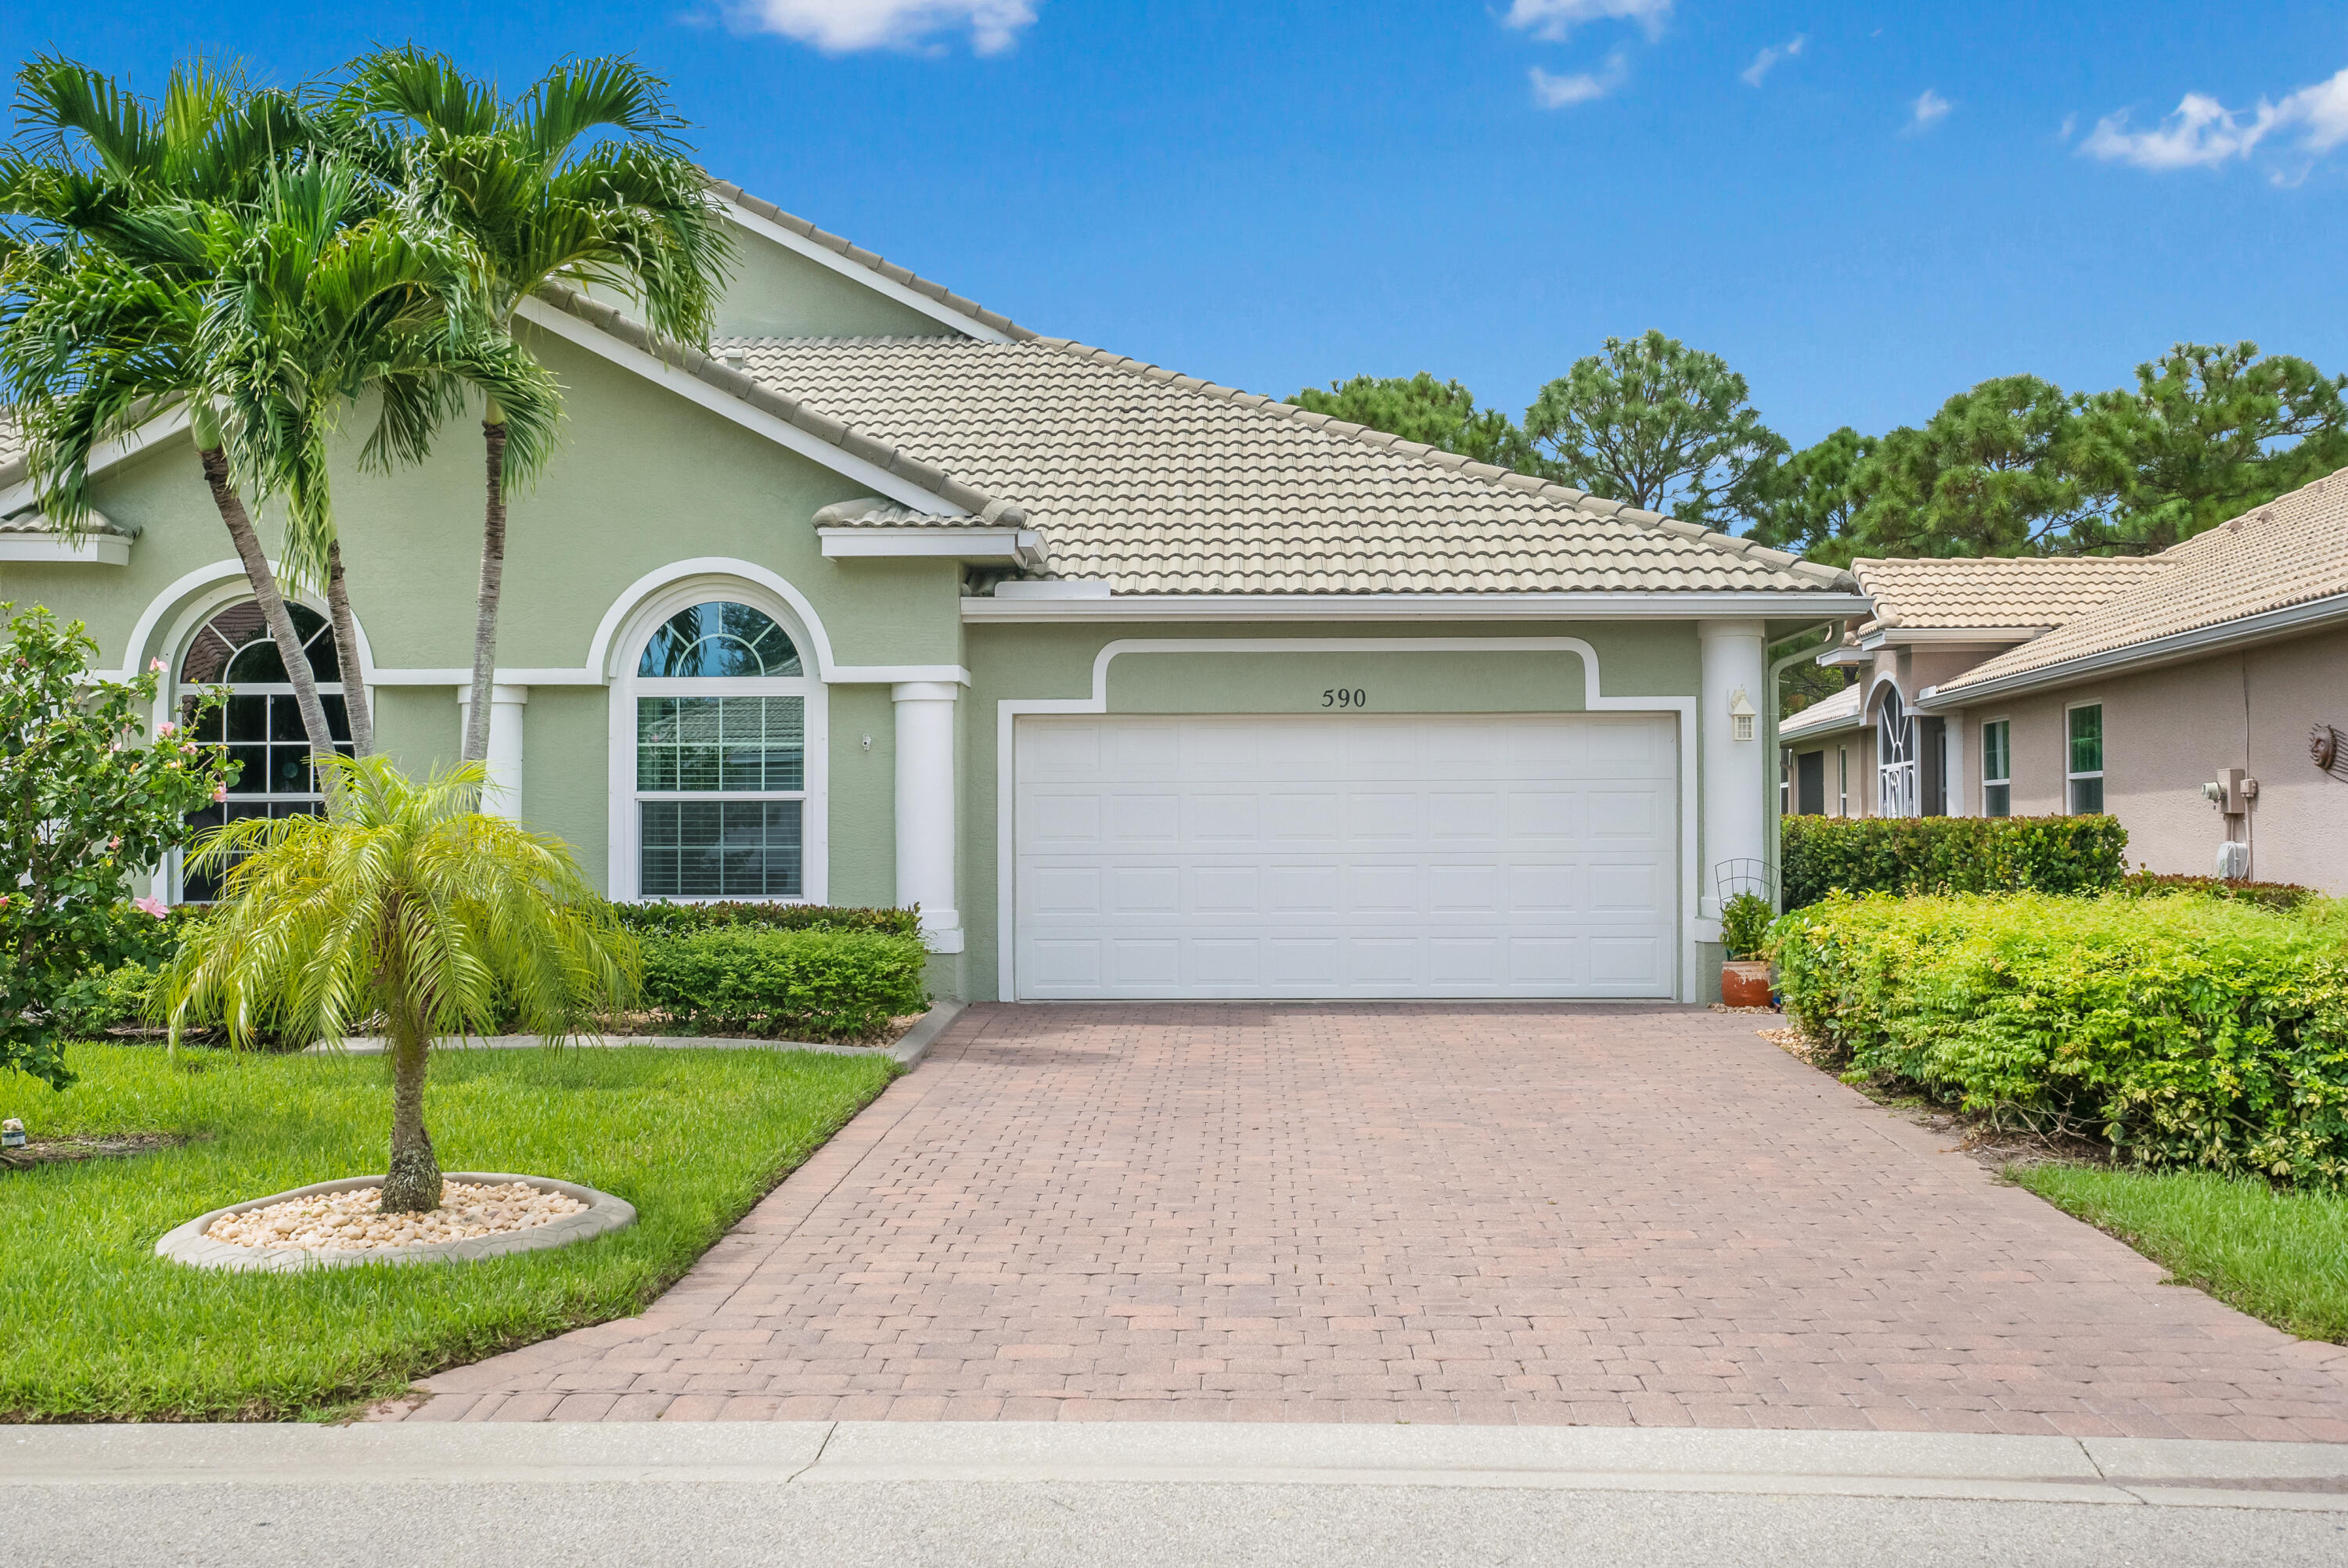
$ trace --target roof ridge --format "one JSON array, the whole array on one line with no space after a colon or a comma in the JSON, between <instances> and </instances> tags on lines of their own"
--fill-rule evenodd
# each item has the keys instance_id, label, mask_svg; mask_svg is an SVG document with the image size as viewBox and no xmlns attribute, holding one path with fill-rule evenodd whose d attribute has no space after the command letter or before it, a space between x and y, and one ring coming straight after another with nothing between
<instances>
[{"instance_id":1,"label":"roof ridge","mask_svg":"<svg viewBox=\"0 0 2348 1568\"><path fill-rule=\"evenodd\" d=\"M539 299L646 353L678 365L696 379L930 492L986 521L1021 528L1028 523L1025 509L970 485L893 446L863 435L853 426L820 412L806 401L780 392L698 350L664 339L625 312L565 284L550 283L536 292Z\"/></svg>"},{"instance_id":2,"label":"roof ridge","mask_svg":"<svg viewBox=\"0 0 2348 1568\"><path fill-rule=\"evenodd\" d=\"M1354 439L1380 449L1398 452L1430 464L1606 518L1623 521L1806 577L1826 587L1849 587L1854 580L1847 570L1814 563L1749 539L1711 529L1531 475L1526 475L1292 405L1281 400L1174 372L1162 366L1069 339L1031 334L1029 342L1162 384L1172 384Z\"/></svg>"},{"instance_id":3,"label":"roof ridge","mask_svg":"<svg viewBox=\"0 0 2348 1568\"><path fill-rule=\"evenodd\" d=\"M1033 341L1040 335L1006 317L859 246L745 190L741 186L714 176L706 176L709 189L726 200L906 289L1019 341Z\"/></svg>"}]
</instances>

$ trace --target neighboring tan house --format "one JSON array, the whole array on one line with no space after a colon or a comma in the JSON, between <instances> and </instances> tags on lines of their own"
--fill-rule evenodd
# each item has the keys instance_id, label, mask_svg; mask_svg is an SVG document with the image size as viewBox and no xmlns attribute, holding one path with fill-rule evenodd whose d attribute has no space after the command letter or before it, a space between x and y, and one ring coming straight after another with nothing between
<instances>
[{"instance_id":1,"label":"neighboring tan house","mask_svg":"<svg viewBox=\"0 0 2348 1568\"><path fill-rule=\"evenodd\" d=\"M567 439L543 480L513 503L490 744L494 804L567 839L612 897L921 904L942 991L970 998L1709 997L1717 968L1717 902L1769 854L1769 646L1867 610L1849 575L1695 527L1025 329L730 187L718 187L743 251L710 354L663 352L629 316L572 293L526 303L520 330L568 390ZM282 681L179 421L161 420L110 453L93 487L106 528L70 549L36 518L20 454L0 453L0 597L86 620L111 675L163 660L179 691L229 683L225 740L243 763L232 814L316 810ZM454 754L470 653L481 501L478 438L456 420L429 464L383 478L342 466L335 502L382 744L418 769ZM174 862L154 879L166 898L203 895ZM332 694L331 641L313 656Z\"/></svg>"},{"instance_id":2,"label":"neighboring tan house","mask_svg":"<svg viewBox=\"0 0 2348 1568\"><path fill-rule=\"evenodd\" d=\"M2110 810L2129 828L2129 859L2160 872L2244 876L2348 892L2348 469L2147 559L2101 560L1859 561L1853 571L1877 604L1877 617L1820 661L1859 666L1861 685L1787 721L1781 733L1794 805L1838 809L1831 782L1842 753L1869 787L1848 805L1852 814L2025 815ZM1799 782L1813 773L1828 783L1812 796Z\"/></svg>"}]
</instances>

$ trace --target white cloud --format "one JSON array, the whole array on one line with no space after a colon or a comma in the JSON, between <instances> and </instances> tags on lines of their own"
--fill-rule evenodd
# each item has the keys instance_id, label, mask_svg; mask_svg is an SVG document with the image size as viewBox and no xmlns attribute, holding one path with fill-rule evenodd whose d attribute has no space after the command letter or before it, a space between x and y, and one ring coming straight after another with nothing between
<instances>
[{"instance_id":1,"label":"white cloud","mask_svg":"<svg viewBox=\"0 0 2348 1568\"><path fill-rule=\"evenodd\" d=\"M2081 154L2157 171L2216 167L2248 157L2271 137L2296 131L2291 147L2312 159L2348 142L2348 68L2272 103L2262 97L2251 107L2230 110L2210 95L2188 91L2175 110L2155 128L2132 131L2126 109L2103 118L2081 144Z\"/></svg>"},{"instance_id":2,"label":"white cloud","mask_svg":"<svg viewBox=\"0 0 2348 1568\"><path fill-rule=\"evenodd\" d=\"M1929 87L1910 104L1911 117L1908 128L1910 132L1921 133L1945 118L1954 105Z\"/></svg>"},{"instance_id":3,"label":"white cloud","mask_svg":"<svg viewBox=\"0 0 2348 1568\"><path fill-rule=\"evenodd\" d=\"M1628 76L1626 56L1619 51L1610 56L1603 73L1555 76L1535 67L1529 73L1537 102L1544 108L1556 109L1605 97L1622 84Z\"/></svg>"},{"instance_id":4,"label":"white cloud","mask_svg":"<svg viewBox=\"0 0 2348 1568\"><path fill-rule=\"evenodd\" d=\"M1020 31L1035 20L1037 0L733 0L727 13L737 26L778 34L829 53L841 54L878 48L907 48L926 45L935 34L968 32L973 52L989 56L1010 48Z\"/></svg>"},{"instance_id":5,"label":"white cloud","mask_svg":"<svg viewBox=\"0 0 2348 1568\"><path fill-rule=\"evenodd\" d=\"M2277 123L2305 128L2299 145L2309 153L2326 153L2348 139L2348 69L2343 69L2327 80L2288 95L2277 108Z\"/></svg>"},{"instance_id":6,"label":"white cloud","mask_svg":"<svg viewBox=\"0 0 2348 1568\"><path fill-rule=\"evenodd\" d=\"M1673 9L1673 0L1513 0L1506 22L1509 26L1530 30L1535 36L1550 40L1563 40L1577 25L1598 20L1626 20L1640 22L1651 36L1658 35Z\"/></svg>"},{"instance_id":7,"label":"white cloud","mask_svg":"<svg viewBox=\"0 0 2348 1568\"><path fill-rule=\"evenodd\" d=\"M1766 46L1759 51L1751 63L1740 75L1742 79L1750 86L1759 87L1772 68L1782 60L1797 57L1801 54L1806 43L1806 36L1797 35L1784 44Z\"/></svg>"},{"instance_id":8,"label":"white cloud","mask_svg":"<svg viewBox=\"0 0 2348 1568\"><path fill-rule=\"evenodd\" d=\"M2195 167L2212 167L2248 154L2274 128L2275 109L2262 99L2253 111L2230 111L2208 95L2187 93L2175 111L2154 129L2129 131L2126 110L2101 118L2081 145L2081 153L2108 161L2123 161L2147 169L2166 170Z\"/></svg>"}]
</instances>

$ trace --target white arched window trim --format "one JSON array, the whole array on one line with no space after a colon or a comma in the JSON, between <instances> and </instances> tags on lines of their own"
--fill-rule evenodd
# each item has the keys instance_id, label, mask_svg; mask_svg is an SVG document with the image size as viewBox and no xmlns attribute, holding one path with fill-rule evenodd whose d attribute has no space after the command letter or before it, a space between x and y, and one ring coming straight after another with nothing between
<instances>
[{"instance_id":1,"label":"white arched window trim","mask_svg":"<svg viewBox=\"0 0 2348 1568\"><path fill-rule=\"evenodd\" d=\"M254 597L242 562L231 559L192 570L171 583L151 600L133 628L122 670L93 671L98 678L128 680L145 668L145 659L161 660L164 670L148 723L150 735L161 722L178 723L180 698L187 693L178 682L182 664L197 634L222 609ZM184 848L174 847L148 880L149 893L170 903L181 902ZM354 613L353 630L359 651L361 671L372 687L375 667L366 630ZM299 603L331 623L331 610L320 595L286 591L281 577L280 587L289 603ZM338 682L323 690L337 693L344 690Z\"/></svg>"},{"instance_id":2,"label":"white arched window trim","mask_svg":"<svg viewBox=\"0 0 2348 1568\"><path fill-rule=\"evenodd\" d=\"M803 696L805 757L801 895L759 901L821 904L828 897L828 692L818 672L817 642L808 623L784 596L758 581L733 574L713 572L675 579L643 599L623 618L609 642L608 730L609 737L607 886L614 901L642 898L636 746L638 698L646 695L794 694ZM728 600L750 606L775 619L798 647L804 675L793 678L649 681L636 674L637 663L653 634L676 612L710 600Z\"/></svg>"}]
</instances>

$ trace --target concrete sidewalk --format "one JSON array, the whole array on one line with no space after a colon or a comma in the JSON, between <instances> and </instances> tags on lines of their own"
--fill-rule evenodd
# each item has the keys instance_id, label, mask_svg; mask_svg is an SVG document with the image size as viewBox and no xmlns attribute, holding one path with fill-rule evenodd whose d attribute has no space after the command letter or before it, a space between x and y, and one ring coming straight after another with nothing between
<instances>
[{"instance_id":1,"label":"concrete sidewalk","mask_svg":"<svg viewBox=\"0 0 2348 1568\"><path fill-rule=\"evenodd\" d=\"M758 1423L23 1428L0 1437L0 1502L10 1559L69 1568L102 1563L494 1563L509 1568L596 1563L1097 1564L1542 1563L1840 1565L2260 1561L2260 1564L2336 1563L2348 1542L2348 1446L1891 1433L1169 1424L762 1422Z\"/></svg>"}]
</instances>

